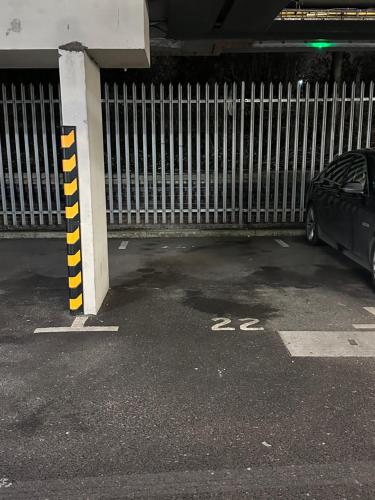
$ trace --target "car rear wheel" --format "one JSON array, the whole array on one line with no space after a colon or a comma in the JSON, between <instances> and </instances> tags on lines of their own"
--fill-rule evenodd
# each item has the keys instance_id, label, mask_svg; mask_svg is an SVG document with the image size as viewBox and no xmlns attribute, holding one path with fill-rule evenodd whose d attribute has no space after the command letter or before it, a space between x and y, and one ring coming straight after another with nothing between
<instances>
[{"instance_id":1,"label":"car rear wheel","mask_svg":"<svg viewBox=\"0 0 375 500\"><path fill-rule=\"evenodd\" d=\"M308 208L306 218L306 236L307 240L310 245L316 245L319 243L318 228L317 220L315 211L313 205L310 205Z\"/></svg>"}]
</instances>

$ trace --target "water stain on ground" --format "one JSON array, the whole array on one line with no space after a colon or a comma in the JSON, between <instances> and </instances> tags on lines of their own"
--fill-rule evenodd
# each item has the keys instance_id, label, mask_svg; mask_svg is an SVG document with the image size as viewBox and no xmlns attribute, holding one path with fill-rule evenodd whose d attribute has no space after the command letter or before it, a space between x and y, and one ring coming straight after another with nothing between
<instances>
[{"instance_id":1,"label":"water stain on ground","mask_svg":"<svg viewBox=\"0 0 375 500\"><path fill-rule=\"evenodd\" d=\"M19 431L23 434L27 436L31 436L35 434L44 424L45 418L44 414L47 406L43 404L23 415L20 411L20 416L16 423L12 426L14 429Z\"/></svg>"},{"instance_id":2,"label":"water stain on ground","mask_svg":"<svg viewBox=\"0 0 375 500\"><path fill-rule=\"evenodd\" d=\"M150 267L146 267L144 268L139 268L138 267L137 272L144 274L151 274L156 273L155 269Z\"/></svg>"},{"instance_id":3,"label":"water stain on ground","mask_svg":"<svg viewBox=\"0 0 375 500\"><path fill-rule=\"evenodd\" d=\"M250 297L248 302L238 301L226 299L217 296L213 297L206 296L204 292L198 290L185 290L185 297L181 300L185 305L201 312L210 314L227 316L248 317L267 319L277 315L278 309L271 306L264 302L258 302L254 296Z\"/></svg>"},{"instance_id":4,"label":"water stain on ground","mask_svg":"<svg viewBox=\"0 0 375 500\"><path fill-rule=\"evenodd\" d=\"M369 276L365 269L359 268L352 268L324 265L311 266L314 272L307 273L304 269L299 272L288 267L284 268L276 266L262 266L248 277L254 286L265 285L277 288L284 288L291 287L303 290L307 290L316 288L329 289L335 291L340 287L341 291L348 294L357 293L368 293L371 284Z\"/></svg>"},{"instance_id":5,"label":"water stain on ground","mask_svg":"<svg viewBox=\"0 0 375 500\"><path fill-rule=\"evenodd\" d=\"M148 292L147 288L134 288L134 286L126 285L128 286L123 286L119 285L111 288L108 292L104 302L101 308L101 313L107 313L118 309L122 309L127 306L127 305L144 299L148 297Z\"/></svg>"},{"instance_id":6,"label":"water stain on ground","mask_svg":"<svg viewBox=\"0 0 375 500\"><path fill-rule=\"evenodd\" d=\"M58 277L52 276L47 276L35 273L30 273L28 274L24 273L19 276L15 276L10 279L4 280L1 281L2 288L9 292L20 294L29 294L36 290L43 289L48 289L48 291L59 290L67 290L68 282L66 276Z\"/></svg>"},{"instance_id":7,"label":"water stain on ground","mask_svg":"<svg viewBox=\"0 0 375 500\"><path fill-rule=\"evenodd\" d=\"M156 289L164 289L169 287L178 285L184 278L183 274L174 271L155 262L152 266L140 268L124 277L121 281L117 280L116 285L112 286L108 293L104 305L101 307L103 312L112 311L116 309L120 309L131 303L144 300Z\"/></svg>"},{"instance_id":8,"label":"water stain on ground","mask_svg":"<svg viewBox=\"0 0 375 500\"><path fill-rule=\"evenodd\" d=\"M249 280L253 281L254 285L264 285L283 288L288 287L299 288L303 289L314 288L315 284L304 275L290 269L287 269L276 266L262 266L249 276Z\"/></svg>"},{"instance_id":9,"label":"water stain on ground","mask_svg":"<svg viewBox=\"0 0 375 500\"><path fill-rule=\"evenodd\" d=\"M3 335L1 336L0 337L0 344L4 345L8 344L15 345L23 344L25 343L25 339L24 338L8 335Z\"/></svg>"},{"instance_id":10,"label":"water stain on ground","mask_svg":"<svg viewBox=\"0 0 375 500\"><path fill-rule=\"evenodd\" d=\"M264 296L257 294L255 289L267 286L276 289L294 288L307 291L318 288L336 291L338 287L347 294L368 294L368 283L366 271L356 267L348 267L338 258L337 263L316 265L309 264L292 266L276 265L253 266L249 264L247 256L259 256L260 251L246 239L236 241L219 241L201 245L187 245L187 250L160 255L146 255L140 266L117 278L106 299L103 311L121 310L131 303L144 301L157 290L182 290L181 296L177 301L202 312L217 315L233 314L239 316L267 317L277 314L278 310L265 302ZM235 297L219 288L209 292L206 284L219 282L227 288L227 280L231 278L231 285L234 289L239 286L248 292L248 299L241 297ZM260 253L272 253L272 246L267 243Z\"/></svg>"}]
</instances>

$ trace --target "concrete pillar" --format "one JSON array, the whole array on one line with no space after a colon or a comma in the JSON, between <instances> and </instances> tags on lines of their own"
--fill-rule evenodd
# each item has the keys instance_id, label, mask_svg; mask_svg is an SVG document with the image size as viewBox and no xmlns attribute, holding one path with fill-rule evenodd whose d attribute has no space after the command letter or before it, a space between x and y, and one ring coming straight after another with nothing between
<instances>
[{"instance_id":1,"label":"concrete pillar","mask_svg":"<svg viewBox=\"0 0 375 500\"><path fill-rule=\"evenodd\" d=\"M77 137L79 191L81 226L81 244L84 310L84 314L97 314L108 290L109 284L105 184L102 114L101 104L100 69L79 44L71 44L71 46L59 49L59 64L63 121L63 125L76 126Z\"/></svg>"}]
</instances>

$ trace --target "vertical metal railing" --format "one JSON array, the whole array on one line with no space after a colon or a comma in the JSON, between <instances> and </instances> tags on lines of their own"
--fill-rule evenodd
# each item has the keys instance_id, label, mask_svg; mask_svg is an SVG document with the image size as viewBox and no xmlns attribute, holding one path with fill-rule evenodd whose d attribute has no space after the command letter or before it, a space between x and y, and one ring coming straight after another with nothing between
<instances>
[{"instance_id":1,"label":"vertical metal railing","mask_svg":"<svg viewBox=\"0 0 375 500\"><path fill-rule=\"evenodd\" d=\"M103 113L108 221L111 227L187 224L208 225L286 224L303 222L306 189L311 178L338 154L357 148L375 147L374 112L374 83L345 83L341 85L324 83L257 84L250 82L184 85L103 84ZM4 228L49 226L61 226L63 220L62 183L58 143L61 109L59 88L50 84L0 85L0 226Z\"/></svg>"},{"instance_id":2,"label":"vertical metal railing","mask_svg":"<svg viewBox=\"0 0 375 500\"><path fill-rule=\"evenodd\" d=\"M62 176L59 158L58 133L60 121L59 90L57 86L47 85L12 85L1 84L0 97L0 226L26 228L36 226L58 226L62 224Z\"/></svg>"}]
</instances>

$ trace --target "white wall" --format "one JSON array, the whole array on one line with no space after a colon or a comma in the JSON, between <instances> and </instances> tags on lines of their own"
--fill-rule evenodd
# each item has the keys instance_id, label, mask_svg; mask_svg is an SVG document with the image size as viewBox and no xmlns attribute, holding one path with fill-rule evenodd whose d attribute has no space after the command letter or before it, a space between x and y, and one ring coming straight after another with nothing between
<instances>
[{"instance_id":1,"label":"white wall","mask_svg":"<svg viewBox=\"0 0 375 500\"><path fill-rule=\"evenodd\" d=\"M0 67L43 67L58 66L57 47L72 42L78 42L85 46L93 59L102 67L147 67L149 63L149 28L147 7L144 0L5 0L1 0L0 11Z\"/></svg>"}]
</instances>

